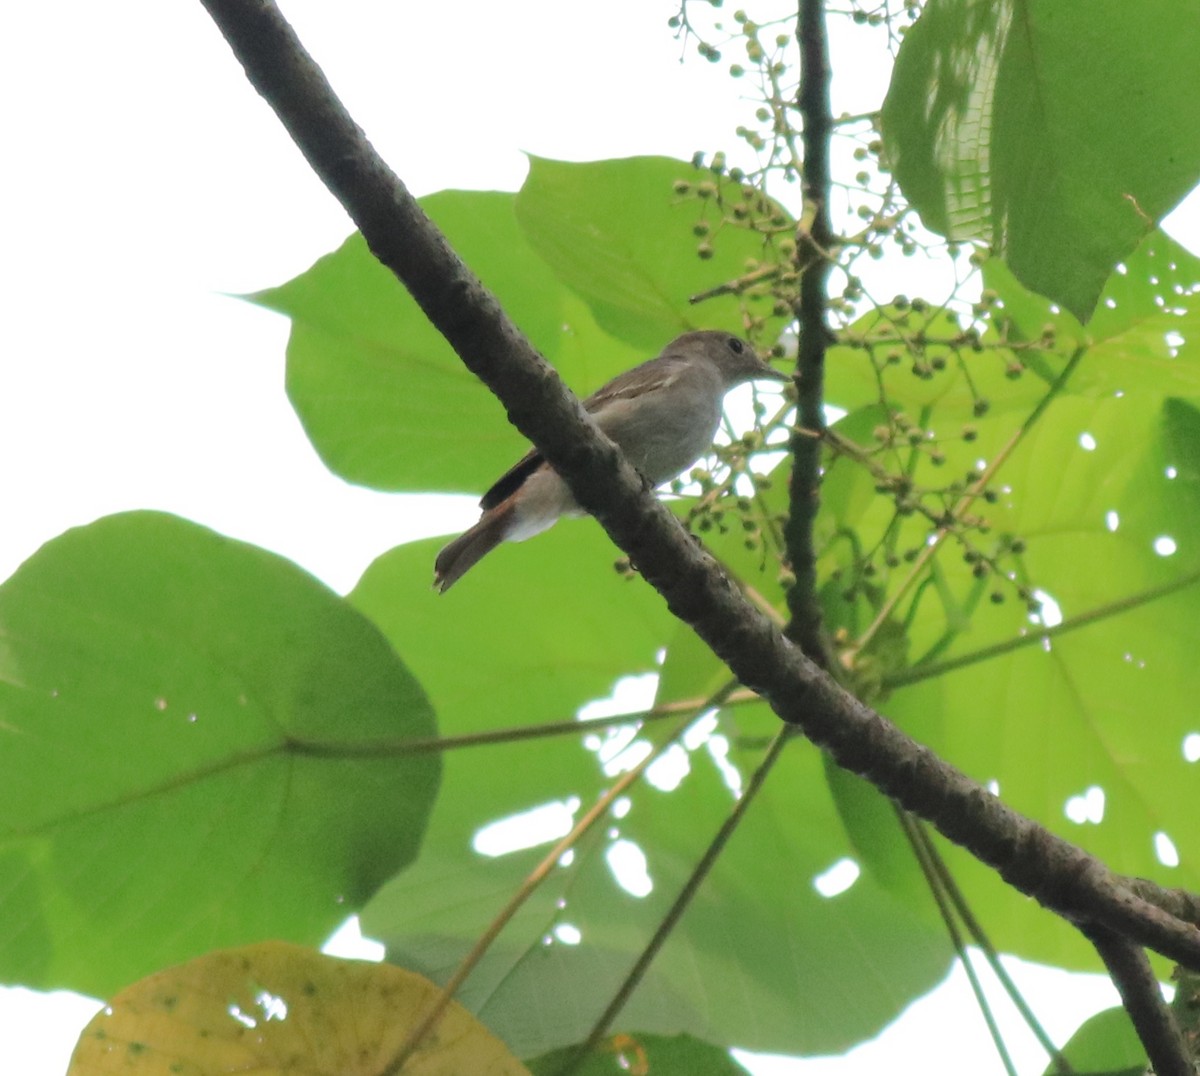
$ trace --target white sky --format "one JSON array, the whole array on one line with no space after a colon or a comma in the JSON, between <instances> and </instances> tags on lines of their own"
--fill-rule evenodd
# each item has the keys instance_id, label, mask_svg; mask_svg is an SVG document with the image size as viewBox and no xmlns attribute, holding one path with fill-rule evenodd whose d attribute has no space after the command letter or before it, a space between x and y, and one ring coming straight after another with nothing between
<instances>
[{"instance_id":1,"label":"white sky","mask_svg":"<svg viewBox=\"0 0 1200 1076\"><path fill-rule=\"evenodd\" d=\"M53 4L7 4L0 18L0 78L8 152L0 217L0 293L4 298L0 360L0 580L51 536L109 513L134 508L165 509L286 555L344 592L373 558L402 540L455 529L476 517L470 498L401 499L349 486L325 472L301 431L282 391L286 321L224 295L280 283L341 242L351 227L242 74L197 0L127 0L120 4L64 0ZM296 0L283 7L366 133L417 195L452 187L516 190L525 175L523 152L579 160L653 153L688 158L697 149L733 148L733 127L750 119L722 65L686 62L665 23L676 8L667 0L620 0L588 6L555 0L443 0L437 5L369 0ZM918 1003L896 1029L847 1058L757 1068L829 1076L893 1071L897 1058L919 1058L926 1075L1000 1072L958 972L947 988ZM0 1069L36 1076L64 1071L75 1036L90 1014L89 1004L0 989ZM1017 974L1059 1037L1114 997L1106 982L1023 968ZM861 63L836 107L864 111L880 101L887 67ZM1194 210L1174 233L1200 250L1200 215ZM1023 1071L1040 1071L1037 1054L1017 1039Z\"/></svg>"}]
</instances>

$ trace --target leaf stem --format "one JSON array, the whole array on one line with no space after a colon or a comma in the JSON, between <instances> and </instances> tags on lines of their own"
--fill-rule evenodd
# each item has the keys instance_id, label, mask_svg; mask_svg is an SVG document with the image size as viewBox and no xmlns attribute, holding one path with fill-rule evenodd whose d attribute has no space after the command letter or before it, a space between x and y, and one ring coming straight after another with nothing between
<instances>
[{"instance_id":1,"label":"leaf stem","mask_svg":"<svg viewBox=\"0 0 1200 1076\"><path fill-rule=\"evenodd\" d=\"M919 822L896 806L898 817L930 890L960 963L966 974L977 1004L1002 1064L1009 1076L1017 1076L1017 1071L974 967L970 960L965 942L944 884L944 877L933 861L935 851L924 836Z\"/></svg>"},{"instance_id":2,"label":"leaf stem","mask_svg":"<svg viewBox=\"0 0 1200 1076\"><path fill-rule=\"evenodd\" d=\"M891 689L938 677L955 670L1030 646L1043 645L1045 641L1142 606L1185 589L1200 581L1200 568L1176 580L1106 604L1063 621L1059 624L999 642L942 662L919 665L882 678L882 687Z\"/></svg>"},{"instance_id":3,"label":"leaf stem","mask_svg":"<svg viewBox=\"0 0 1200 1076\"><path fill-rule=\"evenodd\" d=\"M785 725L776 732L765 756L748 781L745 790L695 866L650 939L584 1042L573 1053L555 1076L566 1076L577 1069L597 1045L644 976L650 965L680 920L761 789L767 776L773 769L793 734Z\"/></svg>"},{"instance_id":4,"label":"leaf stem","mask_svg":"<svg viewBox=\"0 0 1200 1076\"><path fill-rule=\"evenodd\" d=\"M935 885L948 901L951 909L957 916L983 954L995 976L1032 1033L1049 1055L1058 1072L1065 1075L1073 1072L1072 1068L1043 1027L1004 967L994 946L980 924L922 821L896 808L924 871L927 863L933 878L927 873L931 886ZM940 908L943 903L934 893ZM962 958L966 964L965 953Z\"/></svg>"}]
</instances>

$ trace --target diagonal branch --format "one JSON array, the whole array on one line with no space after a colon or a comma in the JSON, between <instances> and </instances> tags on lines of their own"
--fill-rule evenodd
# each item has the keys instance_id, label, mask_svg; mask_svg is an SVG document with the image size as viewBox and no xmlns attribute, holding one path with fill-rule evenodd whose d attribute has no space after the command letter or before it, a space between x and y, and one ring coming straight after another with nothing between
<instances>
[{"instance_id":1,"label":"diagonal branch","mask_svg":"<svg viewBox=\"0 0 1200 1076\"><path fill-rule=\"evenodd\" d=\"M1196 1076L1196 1070L1189 1057L1186 1044L1174 1017L1164 999L1146 954L1141 948L1104 930L1084 930L1103 960L1152 1064L1155 1076Z\"/></svg>"},{"instance_id":2,"label":"diagonal branch","mask_svg":"<svg viewBox=\"0 0 1200 1076\"><path fill-rule=\"evenodd\" d=\"M580 504L592 514L664 597L673 613L693 627L743 684L759 692L783 720L794 725L845 768L860 775L1000 873L1012 885L1072 921L1097 924L1200 970L1200 930L1139 898L1099 861L1014 811L842 689L801 653L742 593L661 504L520 333L372 149L271 0L202 0L258 89L271 104L311 164L352 216L376 256L395 272L464 361L502 401L512 422L564 477Z\"/></svg>"}]
</instances>

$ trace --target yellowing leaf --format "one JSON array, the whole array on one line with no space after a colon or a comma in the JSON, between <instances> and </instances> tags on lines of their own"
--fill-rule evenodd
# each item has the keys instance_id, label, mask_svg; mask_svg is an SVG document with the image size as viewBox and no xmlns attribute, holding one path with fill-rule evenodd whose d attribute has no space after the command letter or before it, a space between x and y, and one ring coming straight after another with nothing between
<instances>
[{"instance_id":1,"label":"yellowing leaf","mask_svg":"<svg viewBox=\"0 0 1200 1076\"><path fill-rule=\"evenodd\" d=\"M395 966L337 959L291 943L274 941L217 951L147 977L121 992L83 1030L67 1076L96 1076L119 1073L142 1076L214 1076L228 1072L261 1076L382 1076L390 1071L410 1031L432 1006L440 989L423 977ZM502 1043L460 1005L454 1002L400 1071L406 1076L529 1075Z\"/></svg>"}]
</instances>

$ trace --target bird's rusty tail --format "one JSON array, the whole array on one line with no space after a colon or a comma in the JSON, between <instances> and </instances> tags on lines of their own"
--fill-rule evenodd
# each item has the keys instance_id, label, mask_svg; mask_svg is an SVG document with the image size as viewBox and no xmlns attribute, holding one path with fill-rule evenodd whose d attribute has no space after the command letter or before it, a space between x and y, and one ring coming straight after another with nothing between
<instances>
[{"instance_id":1,"label":"bird's rusty tail","mask_svg":"<svg viewBox=\"0 0 1200 1076\"><path fill-rule=\"evenodd\" d=\"M439 553L435 561L434 587L442 594L447 590L484 556L490 552L507 537L515 504L509 499L485 511L478 522L463 534L446 545Z\"/></svg>"}]
</instances>

